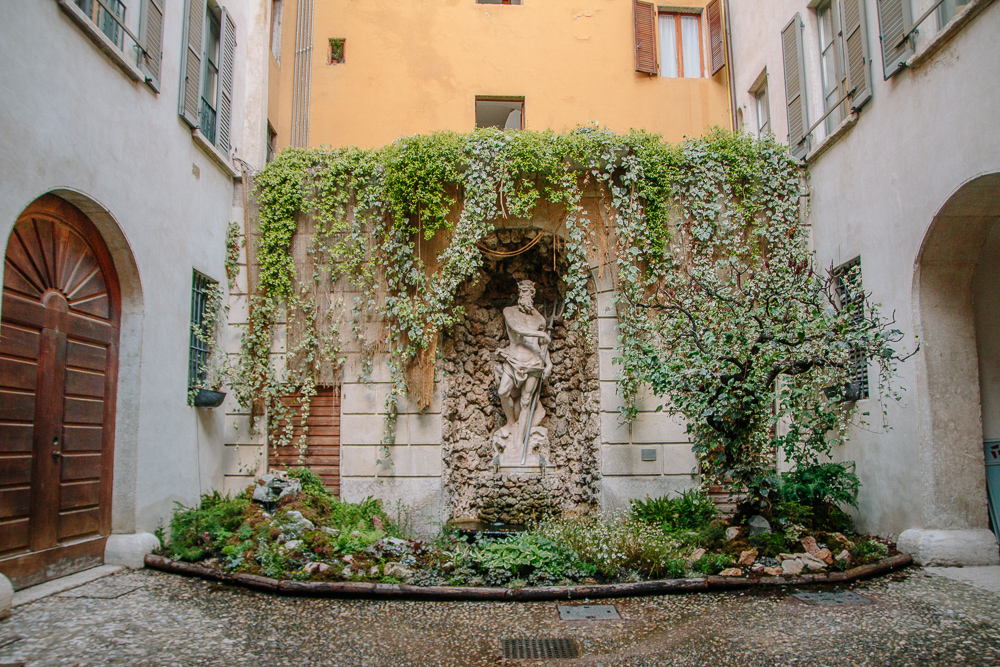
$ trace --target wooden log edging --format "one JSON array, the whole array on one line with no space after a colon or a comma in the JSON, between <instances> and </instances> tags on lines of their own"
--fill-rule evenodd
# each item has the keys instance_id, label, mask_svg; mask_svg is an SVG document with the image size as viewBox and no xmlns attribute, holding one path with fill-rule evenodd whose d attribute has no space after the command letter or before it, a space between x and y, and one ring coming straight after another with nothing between
<instances>
[{"instance_id":1,"label":"wooden log edging","mask_svg":"<svg viewBox=\"0 0 1000 667\"><path fill-rule=\"evenodd\" d=\"M810 574L793 577L765 577L755 578L708 576L703 578L659 580L621 584L532 587L517 589L485 587L429 586L354 582L301 582L275 579L245 574L233 574L194 563L188 563L150 554L144 558L148 568L239 586L258 591L284 595L305 597L469 601L546 601L626 597L782 586L798 586L848 582L869 578L909 566L913 562L910 555L901 554L845 571L826 574Z\"/></svg>"}]
</instances>

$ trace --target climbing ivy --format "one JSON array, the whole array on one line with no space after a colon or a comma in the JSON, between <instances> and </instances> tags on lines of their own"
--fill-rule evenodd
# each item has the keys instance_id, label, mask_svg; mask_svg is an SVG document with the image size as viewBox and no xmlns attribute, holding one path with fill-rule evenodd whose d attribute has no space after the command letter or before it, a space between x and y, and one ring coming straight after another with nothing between
<instances>
[{"instance_id":1,"label":"climbing ivy","mask_svg":"<svg viewBox=\"0 0 1000 667\"><path fill-rule=\"evenodd\" d=\"M376 353L386 352L393 385L387 400L387 442L391 443L396 401L408 388L404 378L416 363L432 370L438 335L463 317L455 298L462 284L475 278L484 261L478 246L502 218L530 219L544 201L558 213L543 232L553 234L562 246L568 267L563 277L567 320L581 331L591 331L591 265L613 273L619 328L618 389L625 401L623 419L635 418L635 398L663 341L657 318L649 317L649 297L692 256L690 242L722 255L737 251L733 234L716 234L721 227L763 226L776 219L786 231L798 224L801 167L772 139L757 140L720 131L675 146L641 130L622 135L590 124L567 133L483 129L464 135L447 132L404 138L380 149L286 149L255 178L259 236L251 262L258 268L239 360L230 377L241 403L258 406L288 424L282 396L299 391L306 403L320 372L330 364L338 376L345 359L335 317L319 317L315 302L321 284L354 297L329 311L350 313L351 333L363 351L366 374ZM283 370L270 358L273 331L282 318L302 333ZM313 275L297 275L291 240L297 232L308 233ZM768 254L768 243L805 246L799 232L783 238L763 236L755 252ZM592 219L595 206L583 204L585 196L596 196L599 219ZM679 229L688 246L671 243Z\"/></svg>"}]
</instances>

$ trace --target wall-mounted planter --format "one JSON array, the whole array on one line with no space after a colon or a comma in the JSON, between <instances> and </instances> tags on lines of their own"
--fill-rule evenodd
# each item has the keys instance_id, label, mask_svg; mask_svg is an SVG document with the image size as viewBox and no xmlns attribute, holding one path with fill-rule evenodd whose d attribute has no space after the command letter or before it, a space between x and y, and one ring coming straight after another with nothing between
<instances>
[{"instance_id":1,"label":"wall-mounted planter","mask_svg":"<svg viewBox=\"0 0 1000 667\"><path fill-rule=\"evenodd\" d=\"M226 392L221 392L198 388L193 400L194 407L215 408L221 406L226 396Z\"/></svg>"}]
</instances>

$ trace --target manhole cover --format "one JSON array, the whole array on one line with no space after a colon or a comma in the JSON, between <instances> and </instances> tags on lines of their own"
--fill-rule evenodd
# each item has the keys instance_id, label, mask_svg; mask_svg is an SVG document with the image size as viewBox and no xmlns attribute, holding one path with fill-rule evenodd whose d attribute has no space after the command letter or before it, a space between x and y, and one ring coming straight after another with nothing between
<instances>
[{"instance_id":1,"label":"manhole cover","mask_svg":"<svg viewBox=\"0 0 1000 667\"><path fill-rule=\"evenodd\" d=\"M620 620L620 616L617 611L615 605L559 605L558 609L560 620L571 621L606 620Z\"/></svg>"},{"instance_id":2,"label":"manhole cover","mask_svg":"<svg viewBox=\"0 0 1000 667\"><path fill-rule=\"evenodd\" d=\"M577 658L579 654L576 640L565 638L518 638L514 639L502 639L504 659L564 659Z\"/></svg>"},{"instance_id":3,"label":"manhole cover","mask_svg":"<svg viewBox=\"0 0 1000 667\"><path fill-rule=\"evenodd\" d=\"M801 591L792 594L792 597L808 604L822 606L859 604L870 604L871 600L852 591L837 591L833 592L819 591Z\"/></svg>"}]
</instances>

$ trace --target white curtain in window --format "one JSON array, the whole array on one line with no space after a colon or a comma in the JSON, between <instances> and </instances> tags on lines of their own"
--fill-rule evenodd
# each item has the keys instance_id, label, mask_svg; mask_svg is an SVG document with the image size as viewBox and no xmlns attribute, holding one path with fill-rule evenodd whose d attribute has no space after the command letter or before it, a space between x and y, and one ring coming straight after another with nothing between
<instances>
[{"instance_id":1,"label":"white curtain in window","mask_svg":"<svg viewBox=\"0 0 1000 667\"><path fill-rule=\"evenodd\" d=\"M701 47L699 39L699 25L700 17L695 16L681 15L681 34L683 51L683 77L688 78L696 78L701 76Z\"/></svg>"},{"instance_id":2,"label":"white curtain in window","mask_svg":"<svg viewBox=\"0 0 1000 667\"><path fill-rule=\"evenodd\" d=\"M660 66L660 75L664 77L678 77L678 65L675 20L675 14L659 14Z\"/></svg>"}]
</instances>

